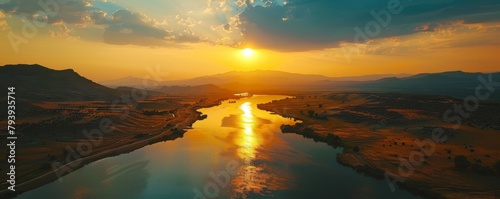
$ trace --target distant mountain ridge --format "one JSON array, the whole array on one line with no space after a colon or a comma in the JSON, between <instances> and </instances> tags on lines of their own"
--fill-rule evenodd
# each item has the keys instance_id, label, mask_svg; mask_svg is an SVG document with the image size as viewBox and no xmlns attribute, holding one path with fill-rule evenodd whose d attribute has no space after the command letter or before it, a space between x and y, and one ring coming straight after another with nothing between
<instances>
[{"instance_id":1,"label":"distant mountain ridge","mask_svg":"<svg viewBox=\"0 0 500 199\"><path fill-rule=\"evenodd\" d=\"M266 70L258 70L254 71L234 71L212 75L208 75L204 76L187 79L168 81L159 81L134 77L130 76L122 78L99 82L103 85L114 88L122 86L135 87L147 87L147 85L180 86L195 86L212 84L229 89L239 89L239 87L269 87L287 85L298 85L311 84L312 82L329 81L364 81L375 80L386 77L391 77L395 76L402 77L411 76L407 74L400 74L396 75L390 74L366 75L362 76L340 77L329 77L321 75L305 74L301 74L278 71Z\"/></svg>"},{"instance_id":2,"label":"distant mountain ridge","mask_svg":"<svg viewBox=\"0 0 500 199\"><path fill-rule=\"evenodd\" d=\"M125 93L130 93L133 88L124 86L117 87L116 89L107 87L94 82L81 76L72 69L58 70L51 69L37 64L18 64L16 65L6 65L0 67L0 86L4 88L12 86L16 88L16 96L20 99L40 101L74 101L111 100L121 99L121 96ZM151 91L147 92L152 95L161 94L226 94L232 92L212 84L206 84L197 86L163 86ZM137 78L131 78L139 85L143 85L143 79ZM136 86L139 88L143 89L142 86Z\"/></svg>"},{"instance_id":3,"label":"distant mountain ridge","mask_svg":"<svg viewBox=\"0 0 500 199\"><path fill-rule=\"evenodd\" d=\"M381 92L392 92L421 94L444 95L460 98L475 94L475 88L482 83L478 79L479 76L486 76L491 74L494 82L500 82L500 72L492 73L488 73L453 71L437 73L423 73L415 75L401 75L398 77L387 77L387 75L379 75L380 79L365 81L353 80L357 78L335 78L318 75L306 75L284 72L259 70L261 71L239 72L232 72L184 80L163 82L163 84L174 85L214 84L222 88L228 89L237 92L295 91L346 91ZM491 99L500 99L500 91L492 94Z\"/></svg>"},{"instance_id":4,"label":"distant mountain ridge","mask_svg":"<svg viewBox=\"0 0 500 199\"><path fill-rule=\"evenodd\" d=\"M207 85L193 86L165 86L155 91L157 91L168 94L224 94L233 93L229 90L225 89L223 89L213 84L205 84Z\"/></svg>"},{"instance_id":5,"label":"distant mountain ridge","mask_svg":"<svg viewBox=\"0 0 500 199\"><path fill-rule=\"evenodd\" d=\"M482 84L478 78L482 75L486 80L491 74L493 82L500 82L500 72L494 73L470 73L459 71L451 71L449 72L436 73L432 74L426 73L403 78L386 78L374 81L362 82L362 83L340 86L341 88L348 89L365 91L384 92L414 93L421 94L446 95L461 98L475 95L475 89ZM500 89L496 92L493 92L490 98L493 99L500 99ZM335 87L335 84L330 85Z\"/></svg>"},{"instance_id":6,"label":"distant mountain ridge","mask_svg":"<svg viewBox=\"0 0 500 199\"><path fill-rule=\"evenodd\" d=\"M361 81L353 81L353 79L359 79L364 77L346 78L333 78L320 75L308 75L276 71L259 70L244 72L231 72L183 80L147 82L147 85L156 85L152 93L157 94L161 93L172 94L213 94L246 92L257 93L274 93L279 92L283 93L313 91L350 91L373 92L392 92L421 94L444 95L461 98L475 94L475 88L482 83L477 78L488 74L484 73L471 73L459 71L454 71L438 73L424 73L410 76L402 75L404 77L385 77L388 75L375 75L367 78L383 77L377 80ZM31 65L22 64L18 65L7 65L0 68L0 85L4 87L11 86L16 86L18 91L23 98L55 101L60 100L101 100L116 99L124 92L132 87L143 88L144 81L152 81L133 77L128 77L112 81L107 81L114 89L103 86L85 78L70 69L64 70L54 70L38 65ZM494 82L500 82L500 73L491 73ZM500 99L500 88L499 91L492 94L490 99ZM124 83L132 85L119 85Z\"/></svg>"},{"instance_id":7,"label":"distant mountain ridge","mask_svg":"<svg viewBox=\"0 0 500 199\"><path fill-rule=\"evenodd\" d=\"M109 100L118 98L120 93L116 90L103 86L81 76L71 69L61 70L55 70L47 68L37 64L30 65L26 64L19 64L17 65L7 65L0 67L0 86L3 88L10 86L16 87L16 94L19 99L29 99L49 101L92 100Z\"/></svg>"},{"instance_id":8,"label":"distant mountain ridge","mask_svg":"<svg viewBox=\"0 0 500 199\"><path fill-rule=\"evenodd\" d=\"M131 76L127 76L122 78L104 81L99 82L99 84L112 88L124 87L145 88L149 89L153 88L157 89L157 88L161 87L162 83L163 82L154 80L135 77Z\"/></svg>"},{"instance_id":9,"label":"distant mountain ridge","mask_svg":"<svg viewBox=\"0 0 500 199\"><path fill-rule=\"evenodd\" d=\"M144 87L144 81L151 85L157 83L163 86L196 86L213 84L214 85L220 85L237 83L254 84L260 84L265 80L269 85L269 83L281 85L287 85L292 81L303 83L308 83L312 81L324 80L329 79L329 77L318 75L307 75L292 73L278 71L259 70L255 71L251 71L245 72L235 71L212 75L208 75L194 78L180 80L166 81L159 81L139 78L130 76L113 80L102 81L101 84L111 87L127 86L134 87Z\"/></svg>"}]
</instances>

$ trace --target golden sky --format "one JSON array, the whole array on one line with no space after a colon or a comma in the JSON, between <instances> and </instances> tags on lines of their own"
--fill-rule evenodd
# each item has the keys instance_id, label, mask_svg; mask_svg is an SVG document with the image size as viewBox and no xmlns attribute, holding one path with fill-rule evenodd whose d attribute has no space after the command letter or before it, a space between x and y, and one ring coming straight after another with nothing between
<instances>
[{"instance_id":1,"label":"golden sky","mask_svg":"<svg viewBox=\"0 0 500 199\"><path fill-rule=\"evenodd\" d=\"M298 8L298 1L268 1L275 4L258 3L246 4L242 1L218 1L202 0L186 2L182 1L163 2L156 1L140 4L123 0L115 2L74 0L72 4L61 4L57 14L45 16L38 14L41 8L21 9L28 4L26 0L0 4L0 34L1 54L0 65L23 63L36 63L55 69L71 68L89 79L100 81L130 76L141 77L148 73L147 68L158 68L165 76L165 80L181 79L233 71L264 70L276 70L296 73L315 74L337 77L376 74L409 74L460 70L472 72L488 72L499 71L500 61L500 25L498 12L475 10L451 16L436 14L435 19L404 13L414 5L401 3L401 13L393 14L383 6L385 1L376 1L382 4L366 3L366 13L360 14L367 20L351 21L353 17L342 15L347 19L332 15L330 20L316 17L314 13L331 13L321 9L328 6L335 10L335 3L320 6L313 4L303 8ZM437 5L429 1L429 9L418 14L424 15L439 6L452 9L470 5L449 4ZM36 32L27 31L26 25L38 18L46 19L45 24L34 25ZM356 27L361 27L370 38L360 42L356 41ZM368 31L376 31L362 26L372 22L378 22L380 30L371 36ZM381 13L391 13L391 21L381 15L382 22L388 22L386 27L370 12ZM251 48L254 52L248 56L242 54L244 48ZM317 12L306 12L316 8ZM267 21L258 17L266 16ZM158 10L163 6L168 9Z\"/></svg>"}]
</instances>

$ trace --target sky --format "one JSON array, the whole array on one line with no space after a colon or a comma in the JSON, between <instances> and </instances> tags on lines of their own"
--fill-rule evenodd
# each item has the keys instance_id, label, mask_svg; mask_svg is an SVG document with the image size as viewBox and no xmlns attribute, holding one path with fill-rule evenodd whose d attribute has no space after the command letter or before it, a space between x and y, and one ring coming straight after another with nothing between
<instances>
[{"instance_id":1,"label":"sky","mask_svg":"<svg viewBox=\"0 0 500 199\"><path fill-rule=\"evenodd\" d=\"M127 76L143 77L153 69L162 74L163 80L174 80L234 71L272 70L337 77L377 74L411 74L448 71L489 72L500 71L500 0L294 0L145 0L141 1L125 0L0 0L0 65L24 63L31 64L36 63L55 69L73 69L83 76L96 81L115 79Z\"/></svg>"}]
</instances>

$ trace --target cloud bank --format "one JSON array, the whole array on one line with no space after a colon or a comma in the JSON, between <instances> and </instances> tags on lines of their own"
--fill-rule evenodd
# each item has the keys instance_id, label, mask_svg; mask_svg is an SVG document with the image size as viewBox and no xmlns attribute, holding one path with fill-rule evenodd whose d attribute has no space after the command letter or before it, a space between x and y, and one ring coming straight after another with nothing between
<instances>
[{"instance_id":1,"label":"cloud bank","mask_svg":"<svg viewBox=\"0 0 500 199\"><path fill-rule=\"evenodd\" d=\"M434 32L443 24L460 21L464 24L480 24L500 21L500 0L492 0L475 1L469 0L365 0L361 1L343 0L197 0L190 1L178 0L165 1L153 0L142 2L123 0L109 1L78 0L10 0L0 4L0 8L4 16L26 17L31 20L44 20L49 24L78 36L79 30L91 27L100 27L102 31L96 31L105 43L117 45L130 44L148 46L164 46L179 43L207 42L212 44L234 46L250 46L278 51L304 51L325 49L338 47L344 43L364 43L373 39L398 37L423 32ZM39 15L46 8L55 9L50 2L58 2L56 12ZM6 29L9 25L2 23L0 28ZM391 13L391 8L397 11Z\"/></svg>"}]
</instances>

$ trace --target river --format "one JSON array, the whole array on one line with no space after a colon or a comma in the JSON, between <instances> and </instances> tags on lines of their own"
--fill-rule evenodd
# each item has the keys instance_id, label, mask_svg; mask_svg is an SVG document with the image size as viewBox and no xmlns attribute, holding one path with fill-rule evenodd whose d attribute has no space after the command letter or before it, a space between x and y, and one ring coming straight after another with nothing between
<instances>
[{"instance_id":1,"label":"river","mask_svg":"<svg viewBox=\"0 0 500 199\"><path fill-rule=\"evenodd\" d=\"M258 109L257 104L264 103L285 98L287 96L269 96L257 95L237 100L234 104L227 100L218 106L198 110L208 115L207 119L195 122L182 138L171 141L157 143L126 154L99 160L63 177L61 181L56 181L22 194L17 198L107 198L266 198L270 197L279 198L418 198L400 189L392 193L384 180L379 180L357 173L352 169L338 164L335 159L337 153L342 152L341 148L335 149L323 143L318 143L295 134L283 134L280 130L281 124L295 124L294 120Z\"/></svg>"}]
</instances>

